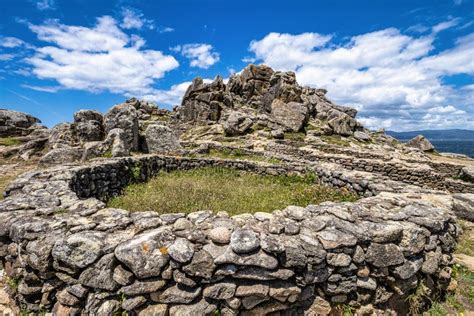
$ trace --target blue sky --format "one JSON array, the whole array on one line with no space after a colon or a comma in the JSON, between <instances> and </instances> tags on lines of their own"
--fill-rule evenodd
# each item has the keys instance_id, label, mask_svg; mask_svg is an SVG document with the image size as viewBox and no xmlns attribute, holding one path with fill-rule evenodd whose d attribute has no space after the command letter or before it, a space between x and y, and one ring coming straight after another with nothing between
<instances>
[{"instance_id":1,"label":"blue sky","mask_svg":"<svg viewBox=\"0 0 474 316\"><path fill-rule=\"evenodd\" d=\"M419 1L413 0L387 1L274 1L261 0L245 1L175 0L167 1L121 0L117 1L67 0L0 0L0 107L32 113L49 126L72 119L73 112L86 108L104 111L131 96L153 100L160 106L169 109L178 104L189 82L197 75L210 80L220 73L225 79L251 62L267 64L275 69L295 71L300 84L327 88L329 97L339 104L356 107L359 111L359 119L370 128L382 127L398 131L415 129L474 128L474 0Z\"/></svg>"}]
</instances>

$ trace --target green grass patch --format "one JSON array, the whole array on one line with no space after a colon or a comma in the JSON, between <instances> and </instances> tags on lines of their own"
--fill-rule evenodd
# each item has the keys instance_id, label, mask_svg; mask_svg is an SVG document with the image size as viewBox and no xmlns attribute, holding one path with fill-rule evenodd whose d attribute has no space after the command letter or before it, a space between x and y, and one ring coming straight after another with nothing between
<instances>
[{"instance_id":1,"label":"green grass patch","mask_svg":"<svg viewBox=\"0 0 474 316\"><path fill-rule=\"evenodd\" d=\"M323 141L329 144L337 145L347 147L350 145L350 142L342 137L338 135L329 135L331 136L326 135L322 135L321 138Z\"/></svg>"},{"instance_id":2,"label":"green grass patch","mask_svg":"<svg viewBox=\"0 0 474 316\"><path fill-rule=\"evenodd\" d=\"M12 137L2 137L4 138L0 138L0 146L13 146L20 145L22 142L16 138Z\"/></svg>"},{"instance_id":3,"label":"green grass patch","mask_svg":"<svg viewBox=\"0 0 474 316\"><path fill-rule=\"evenodd\" d=\"M108 207L121 208L133 211L155 211L161 213L191 212L200 210L225 211L232 215L245 213L266 212L284 208L289 205L305 206L309 204L316 204L326 201L355 201L357 196L346 191L342 191L316 184L316 179L314 175L298 176L281 176L259 175L231 169L213 168L201 168L186 171L162 172L146 183L134 184L127 187L123 195L112 199L108 201Z\"/></svg>"},{"instance_id":4,"label":"green grass patch","mask_svg":"<svg viewBox=\"0 0 474 316\"><path fill-rule=\"evenodd\" d=\"M459 223L463 231L457 244L456 251L456 253L460 253L465 254L470 256L474 256L474 238L471 236L474 236L474 230L471 228L474 226L468 224L466 221L460 220Z\"/></svg>"},{"instance_id":5,"label":"green grass patch","mask_svg":"<svg viewBox=\"0 0 474 316\"><path fill-rule=\"evenodd\" d=\"M239 149L231 149L226 148L219 150L215 149L211 149L207 155L207 156L219 158L224 159L235 159L255 161L266 162L275 164L277 163L281 163L282 161L276 158L265 157L265 156L249 154Z\"/></svg>"},{"instance_id":6,"label":"green grass patch","mask_svg":"<svg viewBox=\"0 0 474 316\"><path fill-rule=\"evenodd\" d=\"M299 141L301 142L305 140L306 134L303 132L285 132L284 135L284 139L295 141Z\"/></svg>"}]
</instances>

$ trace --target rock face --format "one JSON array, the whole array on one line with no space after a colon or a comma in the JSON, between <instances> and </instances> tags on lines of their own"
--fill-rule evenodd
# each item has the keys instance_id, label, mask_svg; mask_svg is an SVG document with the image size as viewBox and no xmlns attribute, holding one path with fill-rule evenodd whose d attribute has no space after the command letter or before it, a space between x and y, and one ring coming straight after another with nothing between
<instances>
[{"instance_id":1,"label":"rock face","mask_svg":"<svg viewBox=\"0 0 474 316\"><path fill-rule=\"evenodd\" d=\"M187 90L181 105L177 110L179 118L185 122L191 122L195 124L209 124L218 123L222 124L227 135L231 136L244 134L250 132L255 125L266 127L273 131L280 130L291 132L301 131L308 124L320 126L331 134L349 136L358 130L362 130L362 125L355 120L356 110L336 105L325 97L326 90L308 88L299 86L293 72L277 72L266 66L249 65L238 75L233 75L225 85L220 76L211 83L205 84L201 78L196 78Z\"/></svg>"},{"instance_id":2,"label":"rock face","mask_svg":"<svg viewBox=\"0 0 474 316\"><path fill-rule=\"evenodd\" d=\"M417 136L406 143L406 145L410 147L417 148L425 152L433 151L435 148L428 139L426 139L423 135L419 135Z\"/></svg>"},{"instance_id":3,"label":"rock face","mask_svg":"<svg viewBox=\"0 0 474 316\"><path fill-rule=\"evenodd\" d=\"M146 145L148 152L153 153L158 153L173 152L179 150L181 147L178 139L174 132L169 127L159 124L151 124L146 128L145 135Z\"/></svg>"},{"instance_id":4,"label":"rock face","mask_svg":"<svg viewBox=\"0 0 474 316\"><path fill-rule=\"evenodd\" d=\"M11 110L0 109L0 137L25 136L31 133L34 129L31 128L42 122L39 119L28 114Z\"/></svg>"},{"instance_id":5,"label":"rock face","mask_svg":"<svg viewBox=\"0 0 474 316\"><path fill-rule=\"evenodd\" d=\"M139 150L139 127L138 114L136 109L131 104L125 103L113 107L108 111L104 118L104 125L106 133L108 133L112 130L117 128L122 129L125 133L127 146L132 150Z\"/></svg>"},{"instance_id":6,"label":"rock face","mask_svg":"<svg viewBox=\"0 0 474 316\"><path fill-rule=\"evenodd\" d=\"M91 110L81 110L81 111L74 113L74 123L72 127L80 142L84 142L99 141L103 139L104 135L103 116L99 112Z\"/></svg>"}]
</instances>

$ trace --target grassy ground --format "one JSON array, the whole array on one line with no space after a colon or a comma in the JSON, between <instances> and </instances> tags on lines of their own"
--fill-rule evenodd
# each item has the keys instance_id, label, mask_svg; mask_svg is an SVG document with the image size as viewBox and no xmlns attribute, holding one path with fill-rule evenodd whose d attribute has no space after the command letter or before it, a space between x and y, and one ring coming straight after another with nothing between
<instances>
[{"instance_id":1,"label":"grassy ground","mask_svg":"<svg viewBox=\"0 0 474 316\"><path fill-rule=\"evenodd\" d=\"M258 161L272 163L281 163L281 160L275 158L271 158L263 156L248 154L247 154L242 151L238 149L232 150L228 149L224 149L220 150L211 149L209 153L209 154L203 156L207 156L225 159L238 159L243 160Z\"/></svg>"},{"instance_id":2,"label":"grassy ground","mask_svg":"<svg viewBox=\"0 0 474 316\"><path fill-rule=\"evenodd\" d=\"M127 209L133 211L155 211L160 213L189 212L201 210L226 211L233 215L244 213L267 212L293 205L305 206L309 204L315 204L325 201L353 201L358 198L349 192L337 191L333 189L315 184L313 176L300 177L296 176L264 176L227 169L209 168L204 168L187 171L178 171L167 173L162 173L147 183L130 185L121 196L110 200L107 206Z\"/></svg>"},{"instance_id":3,"label":"grassy ground","mask_svg":"<svg viewBox=\"0 0 474 316\"><path fill-rule=\"evenodd\" d=\"M16 138L12 137L0 137L0 146L13 146L21 144L21 141Z\"/></svg>"}]
</instances>

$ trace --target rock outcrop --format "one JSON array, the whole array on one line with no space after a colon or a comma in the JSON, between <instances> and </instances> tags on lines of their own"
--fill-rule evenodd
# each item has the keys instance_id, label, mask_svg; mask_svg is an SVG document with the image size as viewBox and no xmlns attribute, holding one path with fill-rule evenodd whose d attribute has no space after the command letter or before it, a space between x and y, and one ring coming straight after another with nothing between
<instances>
[{"instance_id":1,"label":"rock outcrop","mask_svg":"<svg viewBox=\"0 0 474 316\"><path fill-rule=\"evenodd\" d=\"M35 128L41 122L39 119L28 114L12 110L0 109L0 137L25 136L31 133Z\"/></svg>"},{"instance_id":2,"label":"rock outcrop","mask_svg":"<svg viewBox=\"0 0 474 316\"><path fill-rule=\"evenodd\" d=\"M232 76L226 85L220 76L211 83L205 84L201 78L196 78L186 92L181 105L177 110L182 121L198 124L207 124L218 123L222 124L228 135L241 135L251 131L251 127L258 125L274 130L282 129L289 132L300 132L309 124L317 126L327 134L350 136L356 131L363 131L362 125L355 120L356 110L334 104L325 97L326 90L302 87L297 83L294 72L280 72L263 65L259 66L249 65L240 74Z\"/></svg>"},{"instance_id":3,"label":"rock outcrop","mask_svg":"<svg viewBox=\"0 0 474 316\"><path fill-rule=\"evenodd\" d=\"M407 146L419 149L422 151L427 152L434 151L435 147L431 144L431 142L422 135L419 135L410 140L406 143Z\"/></svg>"}]
</instances>

